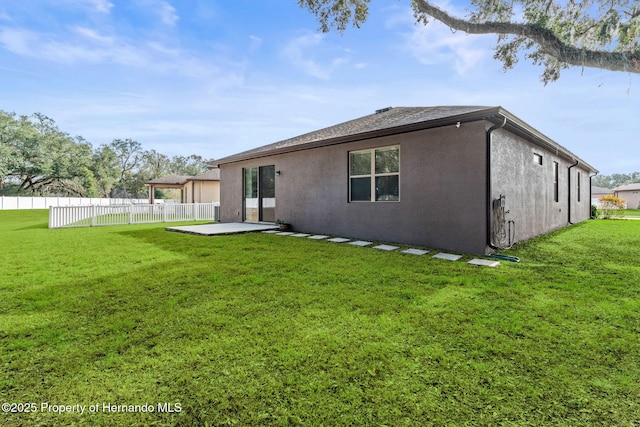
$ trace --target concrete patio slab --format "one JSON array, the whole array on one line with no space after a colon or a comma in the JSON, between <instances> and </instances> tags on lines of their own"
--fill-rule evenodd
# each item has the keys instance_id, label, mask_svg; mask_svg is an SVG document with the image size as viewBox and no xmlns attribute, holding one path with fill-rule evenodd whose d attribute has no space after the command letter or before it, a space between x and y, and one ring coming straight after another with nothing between
<instances>
[{"instance_id":1,"label":"concrete patio slab","mask_svg":"<svg viewBox=\"0 0 640 427\"><path fill-rule=\"evenodd\" d=\"M171 231L199 235L211 236L214 235L223 235L262 231L276 229L279 227L275 225L244 223L214 223L212 224L207 224L188 226L183 226L167 227L166 230Z\"/></svg>"},{"instance_id":2,"label":"concrete patio slab","mask_svg":"<svg viewBox=\"0 0 640 427\"><path fill-rule=\"evenodd\" d=\"M435 255L434 254L433 258L444 259L444 260L455 261L460 260L458 259L462 258L462 255L451 254L447 253L439 253Z\"/></svg>"},{"instance_id":3,"label":"concrete patio slab","mask_svg":"<svg viewBox=\"0 0 640 427\"><path fill-rule=\"evenodd\" d=\"M310 235L311 234L303 233L294 233L296 234L292 234L291 237L309 237Z\"/></svg>"},{"instance_id":4,"label":"concrete patio slab","mask_svg":"<svg viewBox=\"0 0 640 427\"><path fill-rule=\"evenodd\" d=\"M469 261L468 260L468 264L475 265L490 267L494 267L498 266L501 262L491 260L481 259L473 259Z\"/></svg>"},{"instance_id":5,"label":"concrete patio slab","mask_svg":"<svg viewBox=\"0 0 640 427\"><path fill-rule=\"evenodd\" d=\"M387 245L381 244L383 245L379 245L372 247L375 249L377 249L387 251L392 251L400 248L397 246Z\"/></svg>"},{"instance_id":6,"label":"concrete patio slab","mask_svg":"<svg viewBox=\"0 0 640 427\"><path fill-rule=\"evenodd\" d=\"M324 235L312 235L308 237L309 239L318 240L326 239L330 236Z\"/></svg>"},{"instance_id":7,"label":"concrete patio slab","mask_svg":"<svg viewBox=\"0 0 640 427\"><path fill-rule=\"evenodd\" d=\"M277 233L276 234L276 235L285 236L290 236L296 234L293 232L279 232Z\"/></svg>"},{"instance_id":8,"label":"concrete patio slab","mask_svg":"<svg viewBox=\"0 0 640 427\"><path fill-rule=\"evenodd\" d=\"M349 239L338 237L330 239L326 240L330 242L341 243L348 242L351 240Z\"/></svg>"},{"instance_id":9,"label":"concrete patio slab","mask_svg":"<svg viewBox=\"0 0 640 427\"><path fill-rule=\"evenodd\" d=\"M351 245L358 246L362 247L367 246L372 244L372 242L362 241L355 241L348 243Z\"/></svg>"},{"instance_id":10,"label":"concrete patio slab","mask_svg":"<svg viewBox=\"0 0 640 427\"><path fill-rule=\"evenodd\" d=\"M279 232L278 228L273 230L267 230L263 231L263 233L270 234L275 234Z\"/></svg>"},{"instance_id":11,"label":"concrete patio slab","mask_svg":"<svg viewBox=\"0 0 640 427\"><path fill-rule=\"evenodd\" d=\"M429 253L429 251L428 250L424 250L412 248L401 251L404 253L421 256L422 255Z\"/></svg>"}]
</instances>

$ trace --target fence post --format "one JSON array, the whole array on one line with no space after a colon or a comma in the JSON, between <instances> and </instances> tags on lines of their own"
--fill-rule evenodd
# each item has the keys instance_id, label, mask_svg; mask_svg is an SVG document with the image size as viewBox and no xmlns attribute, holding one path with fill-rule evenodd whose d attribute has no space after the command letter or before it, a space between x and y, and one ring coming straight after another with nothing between
<instances>
[{"instance_id":1,"label":"fence post","mask_svg":"<svg viewBox=\"0 0 640 427\"><path fill-rule=\"evenodd\" d=\"M95 205L91 205L91 225L92 227L95 226L96 212L96 207Z\"/></svg>"},{"instance_id":2,"label":"fence post","mask_svg":"<svg viewBox=\"0 0 640 427\"><path fill-rule=\"evenodd\" d=\"M129 217L129 224L132 224L133 219L133 215L132 208L133 205L129 204L131 205L128 205Z\"/></svg>"},{"instance_id":3,"label":"fence post","mask_svg":"<svg viewBox=\"0 0 640 427\"><path fill-rule=\"evenodd\" d=\"M193 214L193 220L196 221L198 220L198 204L199 203L195 202L193 204L193 210L192 208Z\"/></svg>"},{"instance_id":4,"label":"fence post","mask_svg":"<svg viewBox=\"0 0 640 427\"><path fill-rule=\"evenodd\" d=\"M166 222L166 209L165 209L167 205L163 203L161 206L162 216L162 222Z\"/></svg>"}]
</instances>

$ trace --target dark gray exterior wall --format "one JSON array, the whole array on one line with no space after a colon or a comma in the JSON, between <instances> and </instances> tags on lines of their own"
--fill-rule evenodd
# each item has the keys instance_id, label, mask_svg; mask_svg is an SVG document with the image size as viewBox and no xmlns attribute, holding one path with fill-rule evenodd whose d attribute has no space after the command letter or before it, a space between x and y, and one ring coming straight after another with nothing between
<instances>
[{"instance_id":1,"label":"dark gray exterior wall","mask_svg":"<svg viewBox=\"0 0 640 427\"><path fill-rule=\"evenodd\" d=\"M505 208L510 211L506 219L515 221L515 240L520 241L561 228L572 222L579 222L590 218L589 172L579 165L569 169L575 162L562 157L509 132L502 130L498 130L492 133L491 168L492 191L491 198L496 200L501 195L505 195ZM558 162L558 201L554 201L554 183L553 174L554 162ZM581 182L580 188L581 194L580 201L576 200L578 188L577 181L579 171ZM534 153L542 155L542 166L534 162ZM571 201L571 209L569 209L569 197Z\"/></svg>"},{"instance_id":2,"label":"dark gray exterior wall","mask_svg":"<svg viewBox=\"0 0 640 427\"><path fill-rule=\"evenodd\" d=\"M337 235L353 238L424 246L462 252L484 254L486 246L486 142L484 121L453 126L449 126L300 151L221 165L221 220L225 222L242 221L242 168L273 164L280 173L276 178L276 217L293 225L294 229L305 232ZM400 145L400 202L348 202L348 152L392 145Z\"/></svg>"}]
</instances>

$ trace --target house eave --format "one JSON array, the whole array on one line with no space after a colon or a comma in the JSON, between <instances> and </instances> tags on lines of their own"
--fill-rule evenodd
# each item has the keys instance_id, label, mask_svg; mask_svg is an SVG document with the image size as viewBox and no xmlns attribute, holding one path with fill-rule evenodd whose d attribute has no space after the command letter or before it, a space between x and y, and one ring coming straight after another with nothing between
<instances>
[{"instance_id":1,"label":"house eave","mask_svg":"<svg viewBox=\"0 0 640 427\"><path fill-rule=\"evenodd\" d=\"M592 173L599 172L595 168L520 119L501 107L489 107L480 110L424 121L409 124L325 139L294 145L260 151L251 150L250 152L242 153L226 157L210 162L208 166L217 167L221 165L239 162L323 147L400 134L435 128L485 120L494 124L502 123L506 117L507 123L503 128L534 143L544 149L572 162L578 161L580 166Z\"/></svg>"},{"instance_id":2,"label":"house eave","mask_svg":"<svg viewBox=\"0 0 640 427\"><path fill-rule=\"evenodd\" d=\"M600 172L591 165L545 135L503 108L499 107L495 116L486 119L495 124L502 123L505 117L507 120L504 129L527 140L532 142L542 148L572 163L577 161L580 167L592 173Z\"/></svg>"},{"instance_id":3,"label":"house eave","mask_svg":"<svg viewBox=\"0 0 640 427\"><path fill-rule=\"evenodd\" d=\"M302 144L261 151L238 154L212 161L209 165L214 166L256 159L276 155L347 143L393 135L453 125L459 123L467 123L485 119L493 113L497 112L499 107L496 107L468 113L453 115L441 118L398 126L396 126L332 138L309 142Z\"/></svg>"}]
</instances>

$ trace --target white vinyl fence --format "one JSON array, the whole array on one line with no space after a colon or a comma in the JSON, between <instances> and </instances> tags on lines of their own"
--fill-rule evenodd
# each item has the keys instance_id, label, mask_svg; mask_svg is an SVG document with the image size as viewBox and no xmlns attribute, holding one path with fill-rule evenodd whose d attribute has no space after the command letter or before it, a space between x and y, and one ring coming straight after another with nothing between
<instances>
[{"instance_id":1,"label":"white vinyl fence","mask_svg":"<svg viewBox=\"0 0 640 427\"><path fill-rule=\"evenodd\" d=\"M146 204L111 206L82 206L50 207L49 212L49 228L60 228L135 224L159 222L193 221L202 220L212 220L217 221L219 212L219 203L193 203L189 204Z\"/></svg>"},{"instance_id":2,"label":"white vinyl fence","mask_svg":"<svg viewBox=\"0 0 640 427\"><path fill-rule=\"evenodd\" d=\"M28 197L0 196L0 210L44 209L47 209L52 206L79 206L102 205L118 205L148 203L148 199L132 199L110 198L91 198L69 197Z\"/></svg>"}]
</instances>

